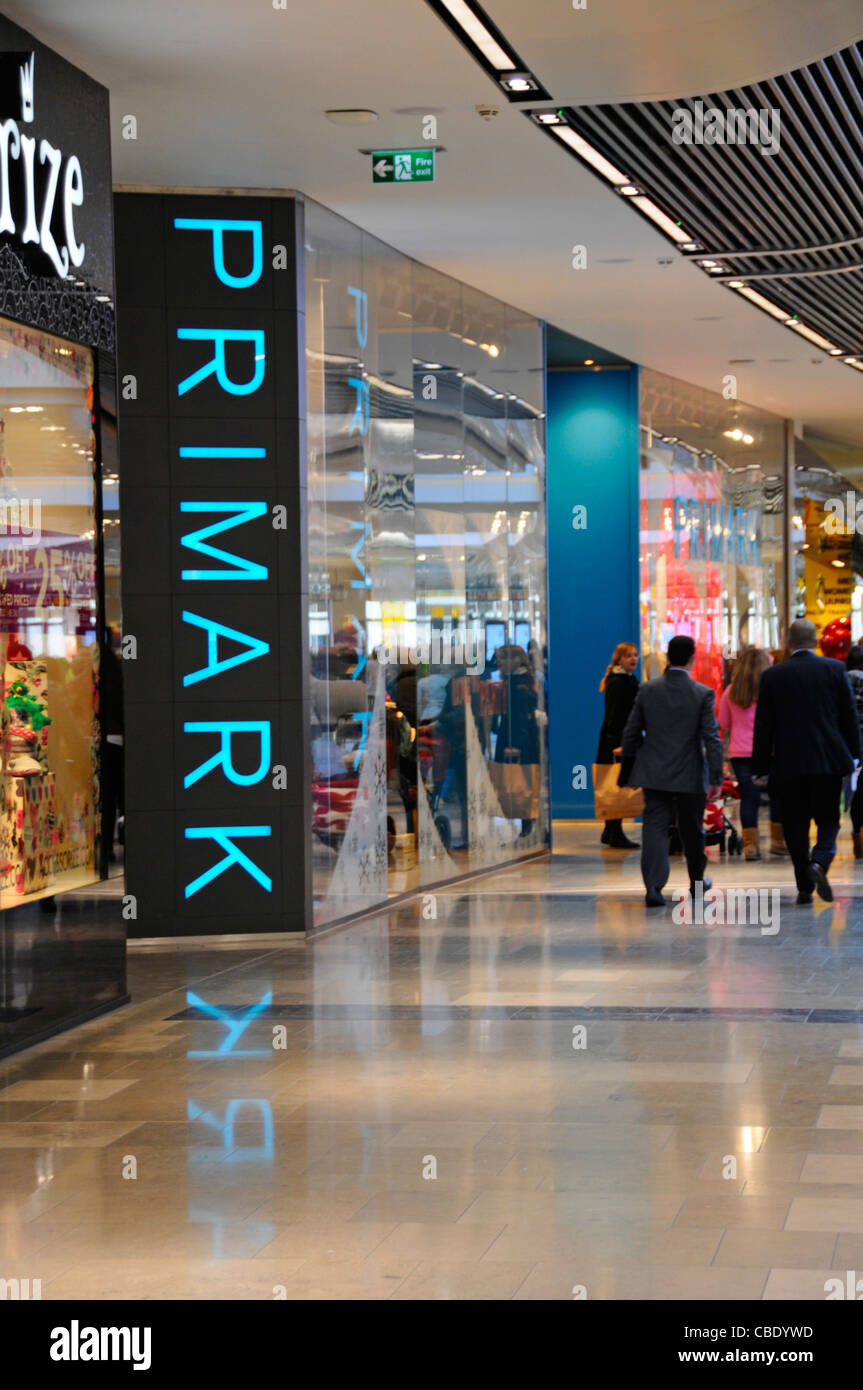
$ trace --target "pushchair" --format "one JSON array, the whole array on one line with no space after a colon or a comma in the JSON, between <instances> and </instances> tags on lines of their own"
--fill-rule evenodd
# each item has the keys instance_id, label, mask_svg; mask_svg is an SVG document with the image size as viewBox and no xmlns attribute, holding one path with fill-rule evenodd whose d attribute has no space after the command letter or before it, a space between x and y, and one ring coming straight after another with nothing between
<instances>
[{"instance_id":1,"label":"pushchair","mask_svg":"<svg viewBox=\"0 0 863 1390\"><path fill-rule=\"evenodd\" d=\"M739 800L740 795L739 786L735 780L726 777L723 781L719 798L705 805L703 824L705 846L718 845L721 857L727 853L731 856L741 855L743 850L743 841L742 836L727 814L726 808L730 801ZM670 828L670 854L678 855L684 852L676 822Z\"/></svg>"}]
</instances>

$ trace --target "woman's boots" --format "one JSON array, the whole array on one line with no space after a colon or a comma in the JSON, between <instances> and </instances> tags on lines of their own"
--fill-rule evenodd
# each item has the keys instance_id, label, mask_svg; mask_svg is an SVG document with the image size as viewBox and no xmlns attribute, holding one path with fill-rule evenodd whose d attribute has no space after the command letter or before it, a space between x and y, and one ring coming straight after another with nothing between
<instances>
[{"instance_id":1,"label":"woman's boots","mask_svg":"<svg viewBox=\"0 0 863 1390\"><path fill-rule=\"evenodd\" d=\"M615 820L606 820L601 842L609 848L632 850L639 848L638 843L630 840L624 835L621 819Z\"/></svg>"},{"instance_id":2,"label":"woman's boots","mask_svg":"<svg viewBox=\"0 0 863 1390\"><path fill-rule=\"evenodd\" d=\"M744 849L744 859L748 861L754 861L761 859L758 827L753 827L749 828L745 827L741 829Z\"/></svg>"},{"instance_id":3,"label":"woman's boots","mask_svg":"<svg viewBox=\"0 0 863 1390\"><path fill-rule=\"evenodd\" d=\"M770 822L770 857L786 859L789 858L781 823L777 822Z\"/></svg>"}]
</instances>

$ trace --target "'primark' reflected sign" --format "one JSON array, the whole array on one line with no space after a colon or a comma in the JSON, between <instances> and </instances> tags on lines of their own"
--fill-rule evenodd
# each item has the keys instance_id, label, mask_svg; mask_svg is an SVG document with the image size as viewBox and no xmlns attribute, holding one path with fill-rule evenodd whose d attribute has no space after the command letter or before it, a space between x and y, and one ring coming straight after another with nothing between
<instances>
[{"instance_id":1,"label":"'primark' reflected sign","mask_svg":"<svg viewBox=\"0 0 863 1390\"><path fill-rule=\"evenodd\" d=\"M752 565L760 566L759 541L760 514L758 509L748 509L703 499L675 498L672 505L673 519L674 557ZM688 545L688 555L683 554Z\"/></svg>"}]
</instances>

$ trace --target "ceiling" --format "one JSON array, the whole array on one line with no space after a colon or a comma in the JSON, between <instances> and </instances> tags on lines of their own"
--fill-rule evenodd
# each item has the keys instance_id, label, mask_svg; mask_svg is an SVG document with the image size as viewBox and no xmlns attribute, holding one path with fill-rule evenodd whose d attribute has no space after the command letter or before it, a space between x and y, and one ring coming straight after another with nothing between
<instances>
[{"instance_id":1,"label":"ceiling","mask_svg":"<svg viewBox=\"0 0 863 1390\"><path fill-rule=\"evenodd\" d=\"M740 399L805 422L824 437L863 449L863 375L843 366L705 276L608 186L551 140L499 91L425 0L367 0L363 7L327 0L279 11L263 3L252 8L238 0L149 0L145 7L136 0L8 0L5 12L105 84L111 92L115 184L301 189L404 251L614 353L719 392L729 370L737 376ZM569 105L709 92L770 77L863 37L860 1L692 0L686 8L668 0L589 0L585 11L558 0L487 0L490 14L557 103ZM437 115L440 153L434 185L372 185L370 162L358 149L420 145L425 113ZM377 124L361 129L333 125L322 114L329 107L370 107L381 114ZM137 116L138 140L121 139L122 116ZM480 103L500 105L499 116L483 121L474 109ZM573 270L573 246L586 246L587 268Z\"/></svg>"}]
</instances>

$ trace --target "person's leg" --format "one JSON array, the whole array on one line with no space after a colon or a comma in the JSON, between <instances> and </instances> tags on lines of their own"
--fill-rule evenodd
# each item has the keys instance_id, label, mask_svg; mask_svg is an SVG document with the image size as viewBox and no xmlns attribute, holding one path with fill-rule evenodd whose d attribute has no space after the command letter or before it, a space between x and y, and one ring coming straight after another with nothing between
<instances>
[{"instance_id":1,"label":"person's leg","mask_svg":"<svg viewBox=\"0 0 863 1390\"><path fill-rule=\"evenodd\" d=\"M704 844L703 822L705 802L704 792L695 794L678 794L676 798L679 828L691 884L703 879L707 863Z\"/></svg>"},{"instance_id":2,"label":"person's leg","mask_svg":"<svg viewBox=\"0 0 863 1390\"><path fill-rule=\"evenodd\" d=\"M740 794L740 820L742 828L747 829L757 827L760 801L760 788L755 785L752 779L751 764L751 758L731 758L731 763L738 783Z\"/></svg>"},{"instance_id":3,"label":"person's leg","mask_svg":"<svg viewBox=\"0 0 863 1390\"><path fill-rule=\"evenodd\" d=\"M863 857L863 836L860 835L863 828L863 773L861 773L857 786L853 794L850 807L850 812L852 824L852 840L855 859Z\"/></svg>"},{"instance_id":4,"label":"person's leg","mask_svg":"<svg viewBox=\"0 0 863 1390\"><path fill-rule=\"evenodd\" d=\"M798 892L810 895L814 889L814 881L810 867L809 831L811 816L810 793L810 779L802 777L781 785L778 789L782 810L782 825L785 841L792 859Z\"/></svg>"},{"instance_id":5,"label":"person's leg","mask_svg":"<svg viewBox=\"0 0 863 1390\"><path fill-rule=\"evenodd\" d=\"M751 767L751 758L731 758L733 769L738 782L740 794L740 817L745 858L750 862L761 858L758 829L758 816L760 804L761 790L753 781Z\"/></svg>"},{"instance_id":6,"label":"person's leg","mask_svg":"<svg viewBox=\"0 0 863 1390\"><path fill-rule=\"evenodd\" d=\"M811 856L826 872L829 868L835 855L841 812L842 777L834 775L821 775L812 778L811 806L817 829L816 843Z\"/></svg>"},{"instance_id":7,"label":"person's leg","mask_svg":"<svg viewBox=\"0 0 863 1390\"><path fill-rule=\"evenodd\" d=\"M622 832L622 820L606 819L603 833L600 840L604 844L609 844L612 839Z\"/></svg>"},{"instance_id":8,"label":"person's leg","mask_svg":"<svg viewBox=\"0 0 863 1390\"><path fill-rule=\"evenodd\" d=\"M661 890L667 881L669 873L669 830L671 817L672 799L671 794L651 789L644 789L644 808L642 824L641 870L646 890Z\"/></svg>"}]
</instances>

